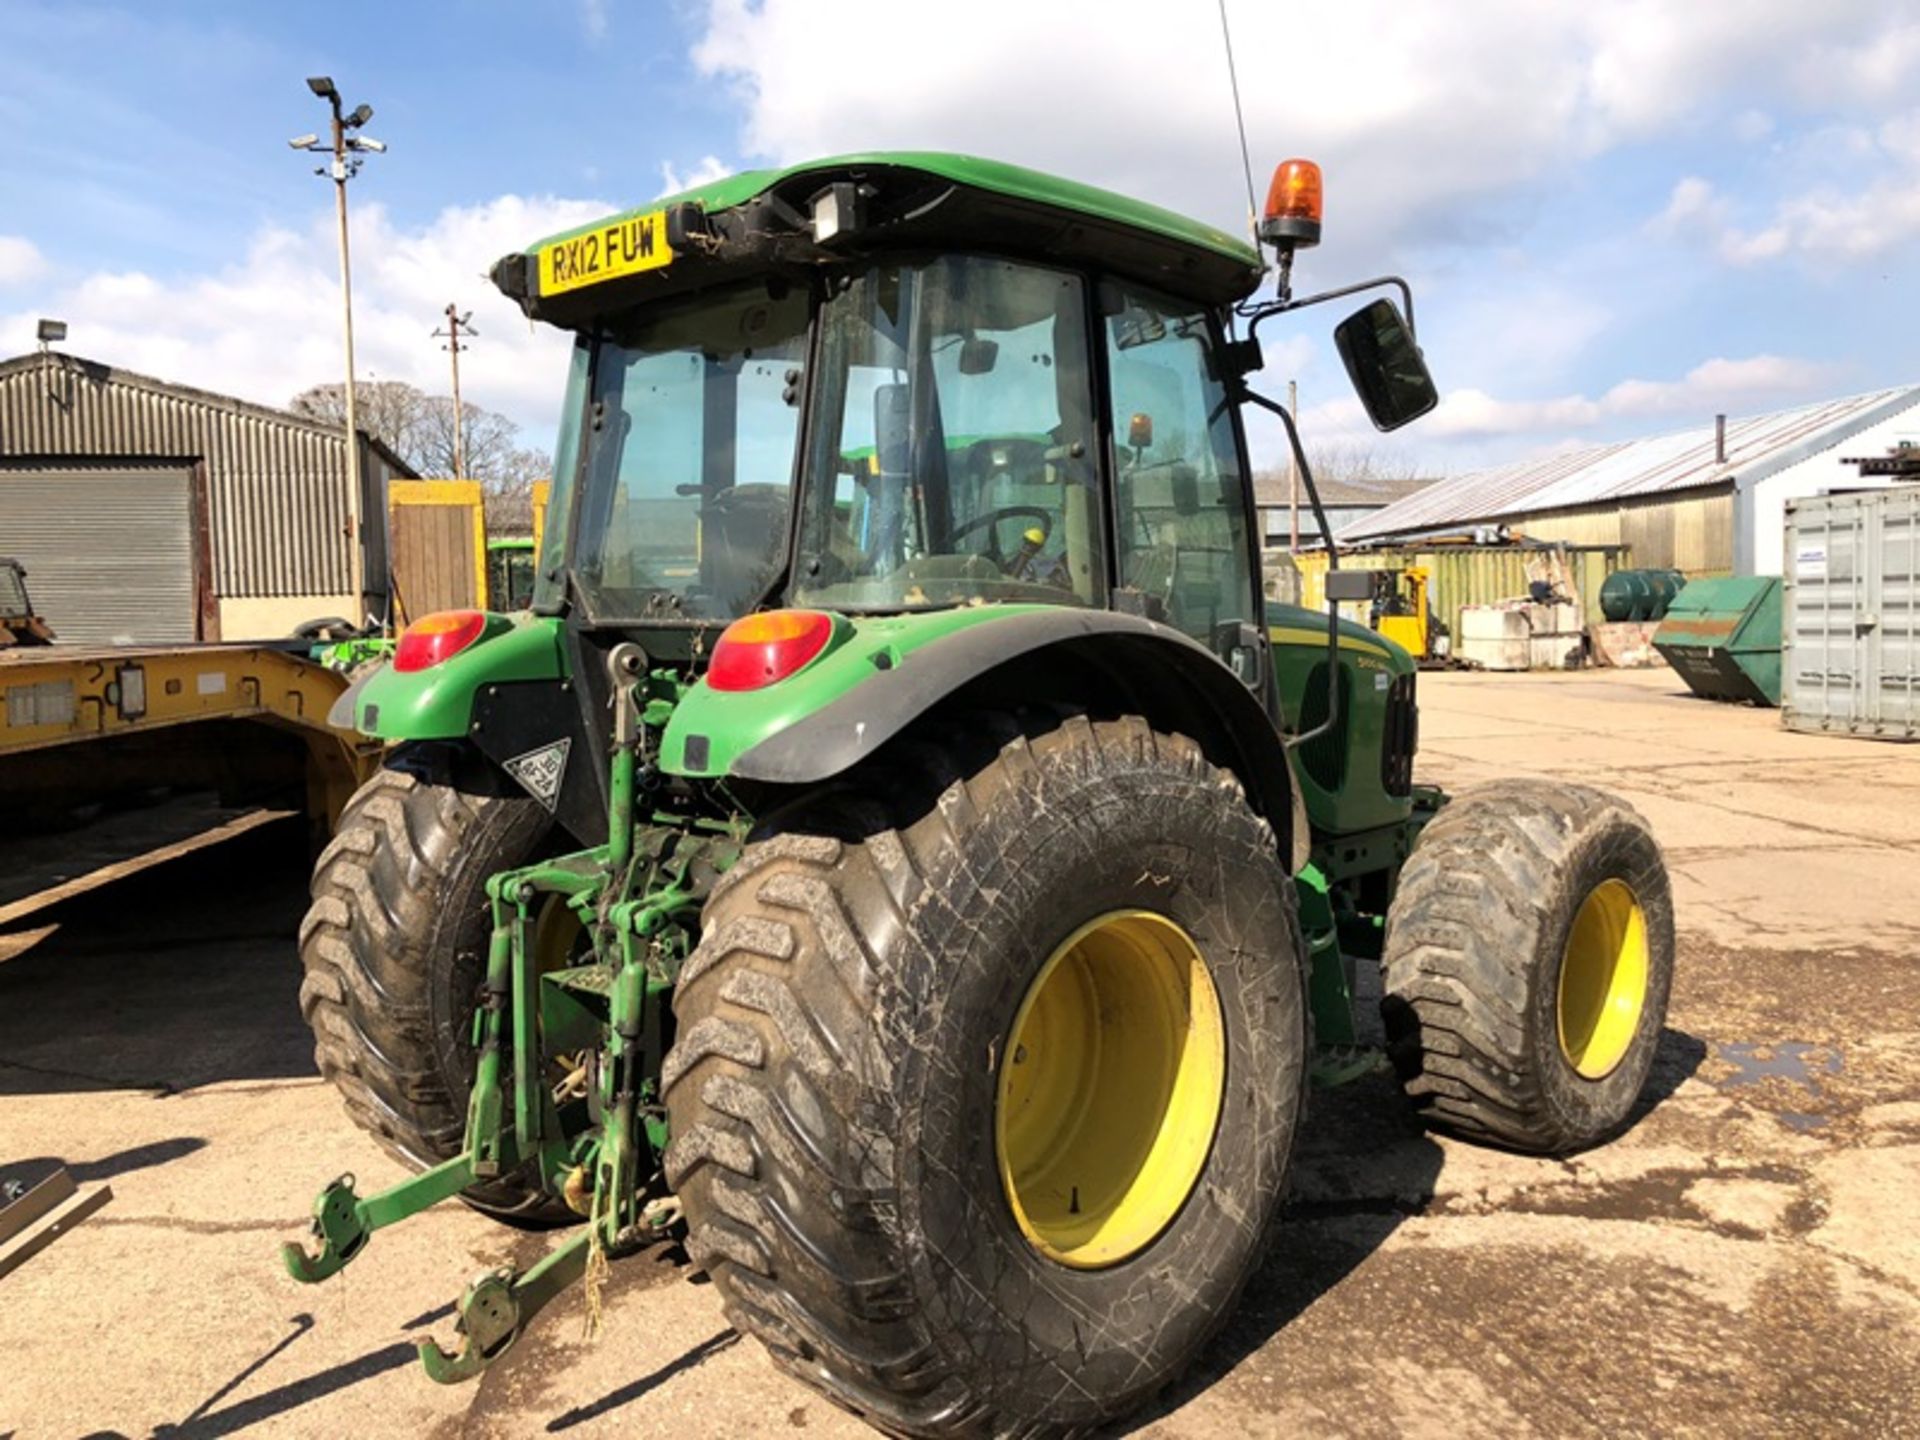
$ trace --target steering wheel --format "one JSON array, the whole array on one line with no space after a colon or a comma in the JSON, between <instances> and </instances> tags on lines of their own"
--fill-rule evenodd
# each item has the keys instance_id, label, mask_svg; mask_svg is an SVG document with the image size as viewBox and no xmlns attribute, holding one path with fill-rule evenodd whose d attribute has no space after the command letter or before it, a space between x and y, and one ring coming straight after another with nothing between
<instances>
[{"instance_id":1,"label":"steering wheel","mask_svg":"<svg viewBox=\"0 0 1920 1440\"><path fill-rule=\"evenodd\" d=\"M989 547L986 558L1005 569L1005 558L999 550L997 525L1008 519L1022 518L1036 521L1042 533L1042 547L1050 537L1054 521L1054 513L1044 507L1015 505L999 507L965 522L953 531L950 538L956 543L963 537L982 528L989 528Z\"/></svg>"}]
</instances>

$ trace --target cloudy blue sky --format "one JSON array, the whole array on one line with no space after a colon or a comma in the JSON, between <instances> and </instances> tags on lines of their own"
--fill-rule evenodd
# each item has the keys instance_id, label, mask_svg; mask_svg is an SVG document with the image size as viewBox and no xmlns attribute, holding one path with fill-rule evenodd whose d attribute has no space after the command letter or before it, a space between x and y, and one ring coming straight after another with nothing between
<instances>
[{"instance_id":1,"label":"cloudy blue sky","mask_svg":"<svg viewBox=\"0 0 1920 1440\"><path fill-rule=\"evenodd\" d=\"M429 335L449 299L476 312L468 395L551 437L559 350L478 278L496 256L562 226L657 196L678 180L850 149L945 147L1060 170L1237 228L1246 211L1214 0L970 0L964 7L889 0L617 0L291 5L0 0L0 355L29 349L36 315L67 318L75 353L276 404L339 369L330 189L285 142L324 119L302 77L328 72L390 147L352 185L361 371L440 387L446 359ZM1914 322L1920 278L1920 4L1749 0L1737 5L1647 0L1466 0L1440 7L1349 0L1338 6L1230 0L1258 182L1286 154L1313 155L1327 168L1327 236L1297 277L1312 287L1397 268L1417 285L1423 343L1446 397L1440 412L1379 448L1382 459L1430 473L1920 379ZM1330 313L1269 344L1268 388L1296 379L1315 434L1334 445L1371 445L1325 337Z\"/></svg>"}]
</instances>

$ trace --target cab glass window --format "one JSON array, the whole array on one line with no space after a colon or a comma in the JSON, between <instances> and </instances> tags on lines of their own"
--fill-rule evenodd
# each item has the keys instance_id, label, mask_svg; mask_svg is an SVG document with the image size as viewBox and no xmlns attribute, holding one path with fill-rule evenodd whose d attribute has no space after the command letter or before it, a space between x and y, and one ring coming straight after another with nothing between
<instances>
[{"instance_id":1,"label":"cab glass window","mask_svg":"<svg viewBox=\"0 0 1920 1440\"><path fill-rule=\"evenodd\" d=\"M796 373L804 361L810 302L797 287L752 285L649 312L600 340L595 357L574 572L594 613L600 619L730 619L750 611L781 572L788 533L789 497L798 432Z\"/></svg>"},{"instance_id":2,"label":"cab glass window","mask_svg":"<svg viewBox=\"0 0 1920 1440\"><path fill-rule=\"evenodd\" d=\"M1237 625L1256 620L1241 468L1225 388L1219 376L1212 331L1205 312L1131 287L1108 283L1102 292L1113 414L1112 440L1120 585L1141 595L1146 612L1223 653L1238 645Z\"/></svg>"},{"instance_id":3,"label":"cab glass window","mask_svg":"<svg viewBox=\"0 0 1920 1440\"><path fill-rule=\"evenodd\" d=\"M814 431L807 458L805 511L793 587L796 602L846 610L901 610L1002 601L1097 604L1103 566L1084 282L1076 275L995 258L955 255L919 261L878 265L849 277L822 307Z\"/></svg>"}]
</instances>

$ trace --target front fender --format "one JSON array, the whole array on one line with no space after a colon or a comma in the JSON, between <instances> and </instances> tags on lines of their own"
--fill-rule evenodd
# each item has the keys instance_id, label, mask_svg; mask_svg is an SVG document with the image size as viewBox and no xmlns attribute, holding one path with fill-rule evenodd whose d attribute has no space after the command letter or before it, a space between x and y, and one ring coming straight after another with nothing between
<instances>
[{"instance_id":1,"label":"front fender","mask_svg":"<svg viewBox=\"0 0 1920 1440\"><path fill-rule=\"evenodd\" d=\"M330 726L388 740L456 739L469 735L476 696L484 686L511 682L567 679L568 671L559 618L523 614L489 617L491 634L430 669L401 673L387 663L347 688L327 716Z\"/></svg>"}]
</instances>

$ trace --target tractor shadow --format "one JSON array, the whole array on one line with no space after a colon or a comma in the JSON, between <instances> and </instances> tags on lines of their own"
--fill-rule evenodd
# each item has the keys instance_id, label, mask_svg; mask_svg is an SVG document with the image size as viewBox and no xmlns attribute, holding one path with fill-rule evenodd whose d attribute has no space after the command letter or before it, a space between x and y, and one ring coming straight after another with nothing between
<instances>
[{"instance_id":1,"label":"tractor shadow","mask_svg":"<svg viewBox=\"0 0 1920 1440\"><path fill-rule=\"evenodd\" d=\"M1445 1152L1412 1117L1391 1075L1373 1075L1334 1090L1312 1092L1293 1158L1289 1196L1275 1241L1223 1328L1202 1351L1185 1375L1116 1433L1129 1433L1167 1417L1223 1379L1364 1263L1410 1217L1424 1214L1433 1202Z\"/></svg>"},{"instance_id":2,"label":"tractor shadow","mask_svg":"<svg viewBox=\"0 0 1920 1440\"><path fill-rule=\"evenodd\" d=\"M289 1331L237 1372L179 1423L157 1425L153 1437L176 1437L180 1440L209 1440L247 1430L371 1378L417 1362L415 1346L406 1342L395 1342L353 1360L338 1364L251 1397L214 1408L313 1329L316 1321L310 1313L291 1316Z\"/></svg>"},{"instance_id":3,"label":"tractor shadow","mask_svg":"<svg viewBox=\"0 0 1920 1440\"><path fill-rule=\"evenodd\" d=\"M25 1095L135 1089L160 1097L221 1081L303 1078L313 1075L312 1040L296 1003L301 971L296 942L309 869L304 825L284 821L39 911L0 937L0 979L0 1094Z\"/></svg>"},{"instance_id":4,"label":"tractor shadow","mask_svg":"<svg viewBox=\"0 0 1920 1440\"><path fill-rule=\"evenodd\" d=\"M699 1366L712 1356L737 1344L742 1338L737 1331L726 1327L696 1344L678 1356L637 1379L627 1383L589 1403L576 1406L551 1419L544 1428L546 1433L560 1433L598 1418L641 1399L676 1376Z\"/></svg>"},{"instance_id":5,"label":"tractor shadow","mask_svg":"<svg viewBox=\"0 0 1920 1440\"><path fill-rule=\"evenodd\" d=\"M163 1165L205 1149L209 1142L200 1136L176 1136L129 1147L90 1161L66 1161L54 1156L34 1156L16 1160L0 1156L0 1203L4 1203L6 1186L32 1187L64 1167L77 1185L88 1185Z\"/></svg>"},{"instance_id":6,"label":"tractor shadow","mask_svg":"<svg viewBox=\"0 0 1920 1440\"><path fill-rule=\"evenodd\" d=\"M1114 1434L1127 1434L1164 1419L1215 1385L1264 1347L1380 1250L1407 1220L1433 1211L1448 1151L1417 1123L1392 1074L1377 1074L1332 1091L1313 1091L1294 1154L1289 1197L1275 1242L1222 1329L1200 1353L1191 1369L1144 1411L1130 1418ZM1628 1134L1695 1073L1709 1052L1701 1038L1670 1027L1662 1032L1649 1080L1624 1133Z\"/></svg>"}]
</instances>

